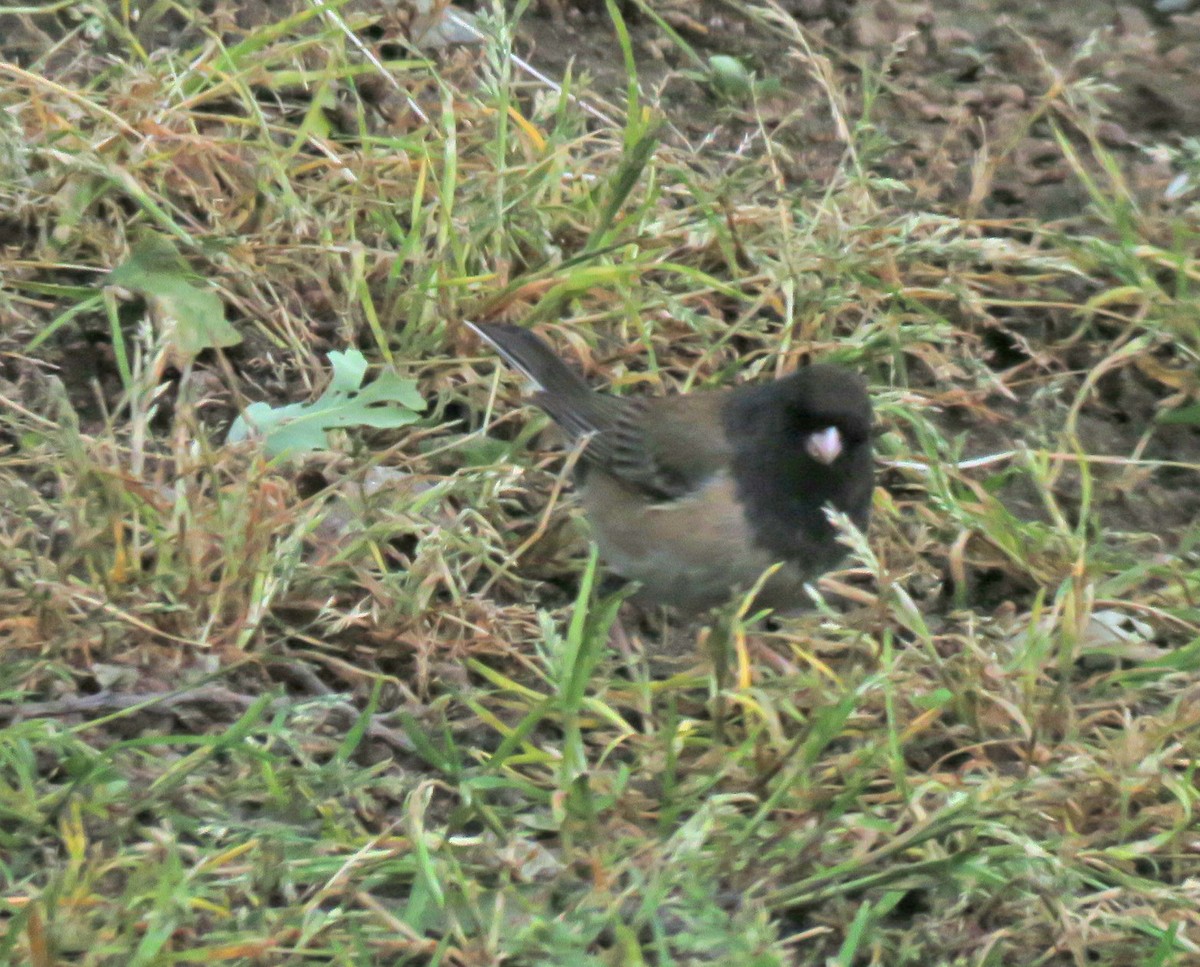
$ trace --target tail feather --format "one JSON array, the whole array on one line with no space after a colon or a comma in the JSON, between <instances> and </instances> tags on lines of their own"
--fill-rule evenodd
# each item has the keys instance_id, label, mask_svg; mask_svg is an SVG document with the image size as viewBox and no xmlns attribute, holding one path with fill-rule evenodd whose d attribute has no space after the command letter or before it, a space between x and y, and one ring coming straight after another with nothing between
<instances>
[{"instance_id":1,"label":"tail feather","mask_svg":"<svg viewBox=\"0 0 1200 967\"><path fill-rule=\"evenodd\" d=\"M496 323L481 325L467 322L468 326L495 350L507 363L534 383L537 389L535 400L552 418L574 436L582 436L603 430L612 419L610 401L594 392L581 376L560 359L547 343L530 330L512 324Z\"/></svg>"}]
</instances>

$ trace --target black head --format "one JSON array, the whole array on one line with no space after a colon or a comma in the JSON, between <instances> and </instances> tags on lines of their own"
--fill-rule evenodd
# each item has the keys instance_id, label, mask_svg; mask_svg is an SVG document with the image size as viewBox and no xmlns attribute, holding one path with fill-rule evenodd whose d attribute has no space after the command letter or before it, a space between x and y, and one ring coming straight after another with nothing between
<instances>
[{"instance_id":1,"label":"black head","mask_svg":"<svg viewBox=\"0 0 1200 967\"><path fill-rule=\"evenodd\" d=\"M815 462L832 468L840 460L870 443L872 411L865 383L857 374L836 366L822 364L803 368L787 377L762 387L761 405L778 409L778 418L770 420L779 445L785 448L800 446L806 456Z\"/></svg>"},{"instance_id":2,"label":"black head","mask_svg":"<svg viewBox=\"0 0 1200 967\"><path fill-rule=\"evenodd\" d=\"M734 477L759 543L784 559L811 559L811 563L829 567L843 553L823 510L828 504L848 514L860 528L866 526L873 487L873 460L871 450L872 409L864 381L853 372L831 365L811 365L773 383L736 389L724 411L725 432L733 450Z\"/></svg>"}]
</instances>

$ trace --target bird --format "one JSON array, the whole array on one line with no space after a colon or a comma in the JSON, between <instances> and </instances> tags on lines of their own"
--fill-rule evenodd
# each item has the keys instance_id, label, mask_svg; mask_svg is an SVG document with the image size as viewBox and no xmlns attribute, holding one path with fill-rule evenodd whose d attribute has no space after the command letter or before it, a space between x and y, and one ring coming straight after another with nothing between
<instances>
[{"instance_id":1,"label":"bird","mask_svg":"<svg viewBox=\"0 0 1200 967\"><path fill-rule=\"evenodd\" d=\"M825 508L843 512L861 531L867 528L874 485L871 402L863 379L850 370L831 364L812 364L769 382L656 397L617 396L594 389L531 329L510 323L467 324L509 364L535 385L534 402L583 447L574 480L603 562L616 576L639 585L634 600L696 614L720 607L752 589L770 568L777 566L758 590L755 605L783 613L806 605L805 584L836 565L846 552Z\"/></svg>"}]
</instances>

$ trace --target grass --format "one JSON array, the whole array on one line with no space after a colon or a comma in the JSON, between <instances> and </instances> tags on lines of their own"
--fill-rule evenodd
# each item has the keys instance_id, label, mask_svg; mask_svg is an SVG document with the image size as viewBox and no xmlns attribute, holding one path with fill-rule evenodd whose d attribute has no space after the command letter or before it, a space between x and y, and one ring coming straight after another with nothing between
<instances>
[{"instance_id":1,"label":"grass","mask_svg":"<svg viewBox=\"0 0 1200 967\"><path fill-rule=\"evenodd\" d=\"M945 139L969 182L932 197L893 113L905 68L868 70L859 97L844 62L767 3L742 14L802 58L809 99L780 119L763 87L689 96L716 119L707 145L640 93L635 42L621 25L625 104L606 103L582 69L554 90L513 68L511 20L482 18L487 43L448 56L369 43L393 29L350 7L308 8L232 35L184 2L133 21L124 7L13 13L0 106L0 556L0 962L106 964L1185 964L1199 956L1199 578L1194 494L1200 447L1194 427L1156 422L1195 401L1199 344L1194 143L1112 149L1099 134L1103 94L1081 59L1063 74L1018 78L1041 93L974 155ZM597 381L623 392L664 392L771 377L810 357L843 362L869 375L879 417L881 476L871 533L804 614L768 631L735 625L725 670L688 641L667 661L651 636L627 654L608 645L618 599L605 597L567 486L567 460L461 320L534 320ZM349 420L308 451L270 462L257 442L228 444L225 429L253 402L275 407L318 400L332 377L330 353L360 352L372 374L412 380L428 405L420 421ZM1083 200L1069 218L982 214L994 185L1019 180L1020 146L1038 135ZM814 149L790 130L819 96L828 138ZM1135 168L1150 156L1174 179L1170 198L1138 187ZM820 183L797 174L796 158L819 163L837 153Z\"/></svg>"}]
</instances>

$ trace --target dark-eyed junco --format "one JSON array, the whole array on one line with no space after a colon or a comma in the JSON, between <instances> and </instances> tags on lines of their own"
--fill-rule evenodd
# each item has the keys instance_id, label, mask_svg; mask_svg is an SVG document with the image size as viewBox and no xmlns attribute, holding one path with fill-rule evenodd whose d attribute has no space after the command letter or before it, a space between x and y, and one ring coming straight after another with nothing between
<instances>
[{"instance_id":1,"label":"dark-eyed junco","mask_svg":"<svg viewBox=\"0 0 1200 967\"><path fill-rule=\"evenodd\" d=\"M505 360L537 385L536 403L575 438L588 436L576 480L603 559L617 575L641 584L643 598L694 613L725 603L738 592L749 590L770 566L781 563L756 598L759 605L785 610L807 603L802 585L837 563L845 551L823 509L828 505L845 512L860 529L867 525L873 485L871 407L863 381L855 374L833 365L812 365L769 383L659 398L616 397L593 390L532 331L510 324L471 325Z\"/></svg>"}]
</instances>

